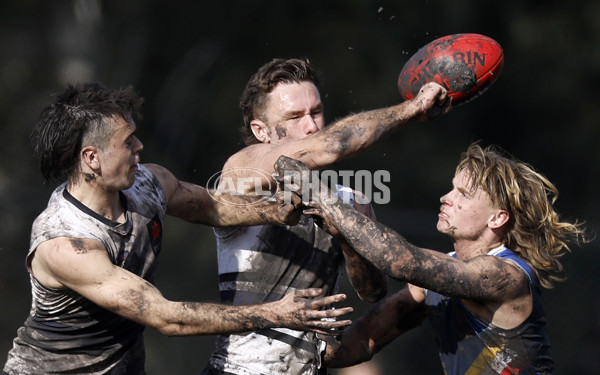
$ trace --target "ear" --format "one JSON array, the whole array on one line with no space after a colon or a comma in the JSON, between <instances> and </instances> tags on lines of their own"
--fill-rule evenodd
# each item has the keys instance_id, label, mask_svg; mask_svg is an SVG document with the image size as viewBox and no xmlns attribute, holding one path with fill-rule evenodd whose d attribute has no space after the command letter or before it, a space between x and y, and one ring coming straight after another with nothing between
<instances>
[{"instance_id":1,"label":"ear","mask_svg":"<svg viewBox=\"0 0 600 375\"><path fill-rule=\"evenodd\" d=\"M261 120L255 119L250 122L250 126L253 133L256 138L262 143L271 143L271 139L269 133L269 129L267 125L263 122Z\"/></svg>"},{"instance_id":2,"label":"ear","mask_svg":"<svg viewBox=\"0 0 600 375\"><path fill-rule=\"evenodd\" d=\"M98 155L98 149L94 147L90 146L85 146L81 151L81 158L86 165L94 172L100 170L100 161Z\"/></svg>"},{"instance_id":3,"label":"ear","mask_svg":"<svg viewBox=\"0 0 600 375\"><path fill-rule=\"evenodd\" d=\"M493 229L496 229L501 227L508 222L510 217L508 212L506 210L498 209L493 215L488 222L488 226Z\"/></svg>"}]
</instances>

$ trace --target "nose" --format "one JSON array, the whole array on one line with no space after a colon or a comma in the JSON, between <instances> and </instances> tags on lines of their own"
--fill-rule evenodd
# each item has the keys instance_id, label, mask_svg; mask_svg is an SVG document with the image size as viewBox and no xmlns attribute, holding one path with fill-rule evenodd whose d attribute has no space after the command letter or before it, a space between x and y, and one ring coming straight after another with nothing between
<instances>
[{"instance_id":1,"label":"nose","mask_svg":"<svg viewBox=\"0 0 600 375\"><path fill-rule=\"evenodd\" d=\"M306 135L316 133L319 129L319 128L315 120L312 116L312 115L309 114L305 116L304 123L304 131Z\"/></svg>"},{"instance_id":2,"label":"nose","mask_svg":"<svg viewBox=\"0 0 600 375\"><path fill-rule=\"evenodd\" d=\"M443 205L448 204L449 204L449 201L450 197L449 197L451 192L449 192L444 195L440 197L440 201Z\"/></svg>"},{"instance_id":3,"label":"nose","mask_svg":"<svg viewBox=\"0 0 600 375\"><path fill-rule=\"evenodd\" d=\"M140 153L143 149L144 148L143 144L138 138L134 136L133 143L134 141L133 150L135 154Z\"/></svg>"}]
</instances>

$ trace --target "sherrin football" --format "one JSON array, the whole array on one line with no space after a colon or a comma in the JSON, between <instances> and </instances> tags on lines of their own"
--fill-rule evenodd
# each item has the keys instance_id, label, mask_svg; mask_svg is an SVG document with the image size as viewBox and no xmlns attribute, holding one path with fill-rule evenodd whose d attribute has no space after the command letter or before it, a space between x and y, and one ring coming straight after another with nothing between
<instances>
[{"instance_id":1,"label":"sherrin football","mask_svg":"<svg viewBox=\"0 0 600 375\"><path fill-rule=\"evenodd\" d=\"M452 98L452 104L462 104L472 100L486 91L498 78L504 62L503 50L500 44L491 38L480 34L466 33L451 35L439 38L429 43L417 51L405 64L398 78L398 86L401 96L405 99L411 99L415 97L423 84L430 82L435 82L445 87Z\"/></svg>"}]
</instances>

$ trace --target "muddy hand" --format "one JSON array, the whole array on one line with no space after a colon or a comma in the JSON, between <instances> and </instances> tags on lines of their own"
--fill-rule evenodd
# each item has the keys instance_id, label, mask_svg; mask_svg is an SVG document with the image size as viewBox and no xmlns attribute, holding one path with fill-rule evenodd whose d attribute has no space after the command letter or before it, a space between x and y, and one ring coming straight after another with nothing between
<instances>
[{"instance_id":1,"label":"muddy hand","mask_svg":"<svg viewBox=\"0 0 600 375\"><path fill-rule=\"evenodd\" d=\"M328 233L334 237L339 237L340 233L335 226L329 224L329 221L325 218L324 213L322 209L316 205L313 200L311 206L304 209L303 214L312 216L314 223L323 230Z\"/></svg>"},{"instance_id":2,"label":"muddy hand","mask_svg":"<svg viewBox=\"0 0 600 375\"><path fill-rule=\"evenodd\" d=\"M429 82L422 86L415 98L411 99L411 102L416 106L417 112L421 114L417 117L419 121L427 121L439 116L439 115L447 113L451 110L451 98L445 88L438 84L433 82Z\"/></svg>"},{"instance_id":3,"label":"muddy hand","mask_svg":"<svg viewBox=\"0 0 600 375\"><path fill-rule=\"evenodd\" d=\"M305 207L300 196L295 193L291 193L287 194L283 191L279 190L275 195L275 199L278 206L278 217L282 224L289 225L297 225L299 222L302 214Z\"/></svg>"},{"instance_id":4,"label":"muddy hand","mask_svg":"<svg viewBox=\"0 0 600 375\"><path fill-rule=\"evenodd\" d=\"M290 194L296 194L302 198L303 203L308 204L311 198L309 189L311 182L311 172L305 164L298 160L282 155L277 160L274 165L275 175L273 176L278 183L279 191L284 192L284 199L290 199Z\"/></svg>"},{"instance_id":5,"label":"muddy hand","mask_svg":"<svg viewBox=\"0 0 600 375\"><path fill-rule=\"evenodd\" d=\"M349 314L354 310L350 307L346 307L337 309L323 309L323 308L346 299L346 295L342 294L338 294L324 297L320 297L323 293L322 289L316 288L297 290L284 296L281 300L276 302L278 305L275 311L277 316L276 320L279 326L302 331L310 331L326 335L337 334L337 330L351 325L351 320L336 320L336 318Z\"/></svg>"}]
</instances>

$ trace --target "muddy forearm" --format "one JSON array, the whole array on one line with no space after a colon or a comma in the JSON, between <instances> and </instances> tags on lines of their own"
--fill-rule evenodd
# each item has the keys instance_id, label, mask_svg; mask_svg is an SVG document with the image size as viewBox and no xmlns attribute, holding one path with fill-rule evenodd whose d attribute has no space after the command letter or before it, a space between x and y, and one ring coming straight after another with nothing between
<instances>
[{"instance_id":1,"label":"muddy forearm","mask_svg":"<svg viewBox=\"0 0 600 375\"><path fill-rule=\"evenodd\" d=\"M339 240L345 259L346 270L351 283L361 299L371 303L376 302L385 296L388 290L388 285L386 276L378 269L363 257L358 254L343 238L337 240Z\"/></svg>"},{"instance_id":2,"label":"muddy forearm","mask_svg":"<svg viewBox=\"0 0 600 375\"><path fill-rule=\"evenodd\" d=\"M399 336L422 323L425 317L424 305L414 300L406 286L405 288L385 298L372 309L353 323L351 327L345 330L340 340L335 342L329 341L325 356L326 366L334 368L351 366L369 360L384 347Z\"/></svg>"},{"instance_id":3,"label":"muddy forearm","mask_svg":"<svg viewBox=\"0 0 600 375\"><path fill-rule=\"evenodd\" d=\"M415 120L416 111L411 103L405 102L401 104L393 107L367 111L352 115L337 121L324 130L322 136L326 138L329 145L328 149L339 154L339 159L344 159L362 152L370 148L379 140Z\"/></svg>"},{"instance_id":4,"label":"muddy forearm","mask_svg":"<svg viewBox=\"0 0 600 375\"><path fill-rule=\"evenodd\" d=\"M224 334L273 327L276 320L276 314L271 304L242 306L233 306L209 303L169 301L165 299L155 287L146 281L135 278L130 281L130 285L117 292L118 298L102 306L124 317L153 328L165 335L170 336L199 335Z\"/></svg>"},{"instance_id":5,"label":"muddy forearm","mask_svg":"<svg viewBox=\"0 0 600 375\"><path fill-rule=\"evenodd\" d=\"M207 335L235 333L261 329L275 327L273 319L269 318L272 314L266 305L242 306L233 306L193 302L177 302L178 306L172 319L169 319L156 328L160 333L170 336Z\"/></svg>"},{"instance_id":6,"label":"muddy forearm","mask_svg":"<svg viewBox=\"0 0 600 375\"><path fill-rule=\"evenodd\" d=\"M384 225L368 218L363 215L336 202L332 204L323 205L321 209L326 220L337 229L346 240L350 246L385 274L399 280L409 280L415 264L415 256L416 248L397 233Z\"/></svg>"},{"instance_id":7,"label":"muddy forearm","mask_svg":"<svg viewBox=\"0 0 600 375\"><path fill-rule=\"evenodd\" d=\"M338 203L321 205L322 214L329 224L334 226L354 249L385 274L394 279L407 282L449 296L473 299L483 299L498 295L510 278L505 263L500 260L486 263L485 269L483 265L477 266L472 262L481 262L479 258L472 259L467 266L464 262L436 251L421 248L412 244L399 234L381 223L375 222ZM468 270L475 268L480 269L475 277L470 277ZM482 279L479 274L494 275ZM462 279L461 283L456 283L456 279Z\"/></svg>"},{"instance_id":8,"label":"muddy forearm","mask_svg":"<svg viewBox=\"0 0 600 375\"><path fill-rule=\"evenodd\" d=\"M257 202L257 198L246 196L238 196L235 204L224 203L224 204L217 203L215 218L213 221L213 226L218 227L245 226L268 224L282 224L283 220L279 215L279 207L276 203L262 202Z\"/></svg>"},{"instance_id":9,"label":"muddy forearm","mask_svg":"<svg viewBox=\"0 0 600 375\"><path fill-rule=\"evenodd\" d=\"M434 118L450 110L450 102L447 98L447 93L445 89L434 83L428 83L422 87L416 97L394 106L360 113L349 116L337 121L323 131L323 135L329 142L328 151L338 154L338 160L357 154L371 147L374 143L409 123L417 121L423 122Z\"/></svg>"}]
</instances>

